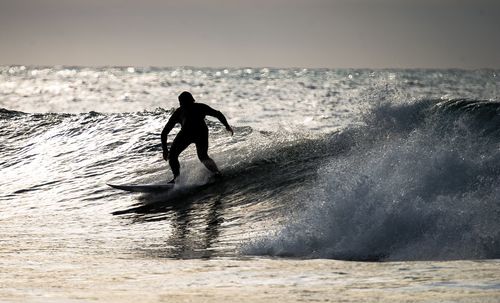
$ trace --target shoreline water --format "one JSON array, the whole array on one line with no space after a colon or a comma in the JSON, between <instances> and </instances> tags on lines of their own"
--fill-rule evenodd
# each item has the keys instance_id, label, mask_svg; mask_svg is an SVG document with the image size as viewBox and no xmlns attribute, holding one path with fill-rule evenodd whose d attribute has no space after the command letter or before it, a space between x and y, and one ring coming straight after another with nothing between
<instances>
[{"instance_id":1,"label":"shoreline water","mask_svg":"<svg viewBox=\"0 0 500 303\"><path fill-rule=\"evenodd\" d=\"M400 302L496 302L500 296L500 260L472 261L445 261L389 262L383 263L342 261L318 259L304 260L249 258L245 260L221 259L198 260L194 259L178 260L99 256L79 256L76 263L70 256L60 256L56 253L50 257L44 256L40 259L30 257L22 268L14 268L5 262L0 262L2 286L0 299L5 302L86 302L90 301L107 302L160 302L164 301L215 302L226 301L257 302L300 302L304 301L345 302L377 302L390 300ZM9 277L8 272L16 271L16 278Z\"/></svg>"}]
</instances>

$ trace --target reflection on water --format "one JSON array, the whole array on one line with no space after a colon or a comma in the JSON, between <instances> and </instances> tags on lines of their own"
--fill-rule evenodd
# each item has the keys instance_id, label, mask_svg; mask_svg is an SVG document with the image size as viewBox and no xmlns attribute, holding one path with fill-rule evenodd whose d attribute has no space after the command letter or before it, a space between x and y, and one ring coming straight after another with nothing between
<instances>
[{"instance_id":1,"label":"reflection on water","mask_svg":"<svg viewBox=\"0 0 500 303\"><path fill-rule=\"evenodd\" d=\"M306 184L308 172L296 170L298 166L303 167L305 162L300 161L284 166L274 163L259 166L251 165L246 169L244 174L228 171L224 178L213 183L202 185L179 186L174 189L161 194L142 194L137 197L138 202L125 209L114 211L112 214L133 225L152 223L170 225L169 233L165 237L165 241L160 245L156 244L152 247L141 247L139 251L150 256L174 258L206 258L239 255L239 246L246 239L253 237L257 234L269 231L269 225L274 225L286 219L285 215L293 208L292 199L286 199L295 193ZM274 171L277 173L264 173L264 171ZM283 214L279 209L286 210Z\"/></svg>"},{"instance_id":2,"label":"reflection on water","mask_svg":"<svg viewBox=\"0 0 500 303\"><path fill-rule=\"evenodd\" d=\"M179 259L194 258L209 258L213 256L214 252L219 256L224 255L224 250L228 251L229 247L219 247L219 237L221 225L224 221L224 212L222 200L224 190L217 194L209 194L201 193L179 197L164 201L159 199L153 195L145 195L140 198L140 204L130 209L114 212L115 215L122 215L125 220L131 220L133 223L166 221L166 223L171 225L172 231L166 238L165 245L158 249L150 248L140 250L144 253L156 257L166 257ZM223 189L219 186L218 190Z\"/></svg>"}]
</instances>

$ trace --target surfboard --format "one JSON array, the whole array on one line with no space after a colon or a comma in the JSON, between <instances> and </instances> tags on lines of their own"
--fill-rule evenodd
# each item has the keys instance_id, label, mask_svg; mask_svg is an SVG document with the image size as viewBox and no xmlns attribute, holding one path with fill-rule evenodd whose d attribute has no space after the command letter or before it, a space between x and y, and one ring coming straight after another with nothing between
<instances>
[{"instance_id":1,"label":"surfboard","mask_svg":"<svg viewBox=\"0 0 500 303\"><path fill-rule=\"evenodd\" d=\"M124 184L120 185L110 184L108 183L107 185L114 188L126 191L132 192L153 193L159 193L167 191L173 188L175 184Z\"/></svg>"}]
</instances>

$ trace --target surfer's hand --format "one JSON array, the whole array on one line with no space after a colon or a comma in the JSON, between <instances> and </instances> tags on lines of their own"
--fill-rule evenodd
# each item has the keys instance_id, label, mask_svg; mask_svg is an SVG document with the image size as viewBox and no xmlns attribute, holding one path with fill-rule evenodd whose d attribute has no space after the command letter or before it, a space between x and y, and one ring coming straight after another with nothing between
<instances>
[{"instance_id":1,"label":"surfer's hand","mask_svg":"<svg viewBox=\"0 0 500 303\"><path fill-rule=\"evenodd\" d=\"M169 154L168 150L164 150L163 153L163 157L165 161L168 161L169 159Z\"/></svg>"},{"instance_id":2,"label":"surfer's hand","mask_svg":"<svg viewBox=\"0 0 500 303\"><path fill-rule=\"evenodd\" d=\"M232 136L234 135L233 128L232 130L231 126L227 126L229 127L225 127L227 128L225 129L231 133L231 137Z\"/></svg>"}]
</instances>

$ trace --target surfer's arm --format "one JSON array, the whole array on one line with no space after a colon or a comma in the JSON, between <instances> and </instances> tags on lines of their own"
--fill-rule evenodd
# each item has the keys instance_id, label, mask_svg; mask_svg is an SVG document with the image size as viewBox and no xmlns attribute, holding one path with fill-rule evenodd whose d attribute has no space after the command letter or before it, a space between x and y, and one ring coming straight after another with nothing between
<instances>
[{"instance_id":1,"label":"surfer's arm","mask_svg":"<svg viewBox=\"0 0 500 303\"><path fill-rule=\"evenodd\" d=\"M230 132L232 136L234 134L233 130L229 124L228 123L225 117L222 113L222 112L216 110L212 108L207 105L206 111L206 115L214 117L218 119L226 128L226 130Z\"/></svg>"},{"instance_id":2,"label":"surfer's arm","mask_svg":"<svg viewBox=\"0 0 500 303\"><path fill-rule=\"evenodd\" d=\"M164 153L166 152L168 153L167 139L168 135L178 121L177 120L178 115L177 111L175 111L170 118L164 128L161 134L161 140L162 148Z\"/></svg>"}]
</instances>

